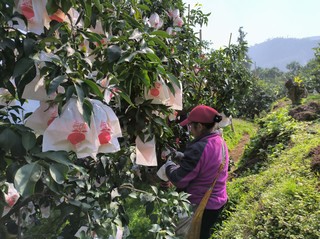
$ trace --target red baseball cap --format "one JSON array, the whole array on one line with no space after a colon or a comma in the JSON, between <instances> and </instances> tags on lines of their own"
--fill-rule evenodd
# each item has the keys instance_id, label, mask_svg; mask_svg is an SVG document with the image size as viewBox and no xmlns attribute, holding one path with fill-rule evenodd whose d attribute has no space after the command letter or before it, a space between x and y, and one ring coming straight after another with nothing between
<instances>
[{"instance_id":1,"label":"red baseball cap","mask_svg":"<svg viewBox=\"0 0 320 239\"><path fill-rule=\"evenodd\" d=\"M186 119L179 124L182 126L184 126L193 122L204 123L212 123L216 122L214 118L219 114L214 108L204 105L199 105L194 108L191 111Z\"/></svg>"}]
</instances>

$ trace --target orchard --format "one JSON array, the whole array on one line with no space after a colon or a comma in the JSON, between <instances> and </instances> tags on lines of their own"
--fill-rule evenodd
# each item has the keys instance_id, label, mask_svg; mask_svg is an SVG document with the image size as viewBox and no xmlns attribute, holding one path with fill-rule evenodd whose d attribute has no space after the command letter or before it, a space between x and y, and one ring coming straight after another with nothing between
<instances>
[{"instance_id":1,"label":"orchard","mask_svg":"<svg viewBox=\"0 0 320 239\"><path fill-rule=\"evenodd\" d=\"M190 212L186 193L176 193L173 188L160 187L161 181L153 182L147 178L163 163L162 156L170 147L181 148L186 142L186 131L176 123L188 110L198 104L208 104L229 115L236 112L236 107L252 84L246 54L247 48L241 28L237 45L230 44L222 49L212 51L196 29L207 24L209 14L204 14L199 6L187 6L181 1L120 0L114 1L92 0L9 0L1 2L0 11L0 110L0 221L0 235L8 235L12 226L18 238L130 238L130 216L127 210L132 206L145 208L146 214L151 221L149 231L153 238L175 238L174 229L178 213ZM33 110L26 110L31 105Z\"/></svg>"}]
</instances>

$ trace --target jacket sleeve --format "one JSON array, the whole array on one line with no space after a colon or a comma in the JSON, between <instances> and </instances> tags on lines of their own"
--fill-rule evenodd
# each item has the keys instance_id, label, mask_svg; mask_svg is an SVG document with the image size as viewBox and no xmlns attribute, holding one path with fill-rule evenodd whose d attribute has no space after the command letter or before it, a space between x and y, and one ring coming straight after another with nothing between
<instances>
[{"instance_id":1,"label":"jacket sleeve","mask_svg":"<svg viewBox=\"0 0 320 239\"><path fill-rule=\"evenodd\" d=\"M205 145L203 142L196 142L196 143L190 146L186 149L184 153L184 157L180 160L178 165L172 162L168 162L166 168L166 174L169 180L178 188L184 188L188 186L190 182L198 176L199 170L199 165L200 159L204 149Z\"/></svg>"}]
</instances>

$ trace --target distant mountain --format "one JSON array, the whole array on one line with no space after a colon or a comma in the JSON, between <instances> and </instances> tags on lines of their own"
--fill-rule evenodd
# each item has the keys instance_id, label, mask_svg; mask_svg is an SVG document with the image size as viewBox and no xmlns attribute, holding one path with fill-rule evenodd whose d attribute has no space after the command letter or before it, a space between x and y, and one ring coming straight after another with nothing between
<instances>
[{"instance_id":1,"label":"distant mountain","mask_svg":"<svg viewBox=\"0 0 320 239\"><path fill-rule=\"evenodd\" d=\"M271 39L259 44L249 47L248 55L253 60L253 66L257 67L268 68L276 67L283 71L287 71L286 66L290 63L294 61L298 62L303 66L310 60L314 57L314 52L313 48L319 47L320 40L320 36L314 36L316 37L300 38L302 39L294 38L277 38Z\"/></svg>"}]
</instances>

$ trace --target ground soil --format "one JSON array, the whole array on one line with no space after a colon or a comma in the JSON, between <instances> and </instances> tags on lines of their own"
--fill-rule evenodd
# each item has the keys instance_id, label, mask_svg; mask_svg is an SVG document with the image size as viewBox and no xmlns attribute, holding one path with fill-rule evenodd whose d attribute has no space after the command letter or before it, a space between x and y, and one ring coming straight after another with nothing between
<instances>
[{"instance_id":1,"label":"ground soil","mask_svg":"<svg viewBox=\"0 0 320 239\"><path fill-rule=\"evenodd\" d=\"M313 148L310 152L309 156L313 157L312 158L311 165L311 170L317 173L319 173L320 171L320 145L315 148Z\"/></svg>"},{"instance_id":2,"label":"ground soil","mask_svg":"<svg viewBox=\"0 0 320 239\"><path fill-rule=\"evenodd\" d=\"M250 135L248 134L244 134L240 140L236 147L229 152L229 159L233 161L233 165L230 169L229 175L229 179L231 179L235 176L234 172L236 168L235 166L236 164L241 158L244 152L245 148L245 146L249 143L250 139Z\"/></svg>"},{"instance_id":3,"label":"ground soil","mask_svg":"<svg viewBox=\"0 0 320 239\"><path fill-rule=\"evenodd\" d=\"M234 149L229 152L229 156L235 163L240 159L243 154L245 147L245 145L249 143L250 139L250 138L249 134L244 134L238 144Z\"/></svg>"},{"instance_id":4,"label":"ground soil","mask_svg":"<svg viewBox=\"0 0 320 239\"><path fill-rule=\"evenodd\" d=\"M318 119L320 116L320 104L316 102L309 102L309 103L305 105L301 105L296 107L289 111L289 115L293 117L295 119L301 121L312 121Z\"/></svg>"}]
</instances>

